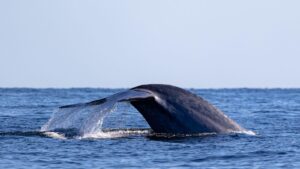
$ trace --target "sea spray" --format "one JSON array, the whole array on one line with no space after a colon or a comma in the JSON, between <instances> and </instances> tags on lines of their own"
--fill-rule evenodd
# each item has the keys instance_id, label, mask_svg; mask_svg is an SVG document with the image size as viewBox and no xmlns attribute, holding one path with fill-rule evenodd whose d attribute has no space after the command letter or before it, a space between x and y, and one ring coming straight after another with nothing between
<instances>
[{"instance_id":1,"label":"sea spray","mask_svg":"<svg viewBox=\"0 0 300 169\"><path fill-rule=\"evenodd\" d=\"M97 105L84 105L72 107L62 108L60 108L54 112L52 116L47 123L43 126L42 125L41 131L45 132L46 131L62 131L66 133L71 132L73 136L74 135L77 135L82 136L88 134L100 132L102 132L102 127L103 121L105 117L109 112L113 111L115 106L110 102L106 102L105 104Z\"/></svg>"}]
</instances>

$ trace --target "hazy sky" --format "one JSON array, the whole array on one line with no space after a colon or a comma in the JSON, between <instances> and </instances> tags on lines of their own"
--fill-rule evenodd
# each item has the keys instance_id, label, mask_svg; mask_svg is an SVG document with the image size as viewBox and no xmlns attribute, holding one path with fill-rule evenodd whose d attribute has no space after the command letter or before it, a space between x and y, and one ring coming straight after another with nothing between
<instances>
[{"instance_id":1,"label":"hazy sky","mask_svg":"<svg viewBox=\"0 0 300 169\"><path fill-rule=\"evenodd\" d=\"M180 0L108 0L104 1L96 0L0 0L0 87L132 87L136 85L147 83L165 83L185 87L208 88L239 87L300 87L300 0L282 0L234 0Z\"/></svg>"}]
</instances>

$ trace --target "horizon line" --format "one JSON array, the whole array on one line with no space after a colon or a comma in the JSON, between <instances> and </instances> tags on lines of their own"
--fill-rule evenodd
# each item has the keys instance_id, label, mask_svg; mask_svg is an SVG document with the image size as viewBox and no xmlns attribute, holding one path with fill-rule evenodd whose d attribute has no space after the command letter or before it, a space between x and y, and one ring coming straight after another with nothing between
<instances>
[{"instance_id":1,"label":"horizon line","mask_svg":"<svg viewBox=\"0 0 300 169\"><path fill-rule=\"evenodd\" d=\"M38 87L20 86L16 86L10 87L0 86L0 89L117 89L129 89L133 87L100 87L92 86L93 87L84 86L62 87ZM276 87L183 87L179 86L177 87L188 89L210 89L214 90L223 89L300 89L300 87L278 87L280 86ZM134 87L136 86L132 86Z\"/></svg>"}]
</instances>

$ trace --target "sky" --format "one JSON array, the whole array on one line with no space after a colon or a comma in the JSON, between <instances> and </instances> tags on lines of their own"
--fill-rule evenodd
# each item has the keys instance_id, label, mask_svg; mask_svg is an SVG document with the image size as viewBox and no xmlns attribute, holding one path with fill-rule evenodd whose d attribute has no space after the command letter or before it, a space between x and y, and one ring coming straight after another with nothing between
<instances>
[{"instance_id":1,"label":"sky","mask_svg":"<svg viewBox=\"0 0 300 169\"><path fill-rule=\"evenodd\" d=\"M110 88L131 87L142 84L157 83L169 84L189 88L233 88L237 87L262 88L289 88L300 87L300 0L244 0L179 0L80 0L0 0L0 87L35 87L39 88L100 87Z\"/></svg>"}]
</instances>

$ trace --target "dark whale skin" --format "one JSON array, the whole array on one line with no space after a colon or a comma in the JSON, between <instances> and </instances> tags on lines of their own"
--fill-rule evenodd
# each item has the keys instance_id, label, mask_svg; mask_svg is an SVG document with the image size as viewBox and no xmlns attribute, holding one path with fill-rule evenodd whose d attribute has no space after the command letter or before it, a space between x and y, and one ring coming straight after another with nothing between
<instances>
[{"instance_id":1,"label":"dark whale skin","mask_svg":"<svg viewBox=\"0 0 300 169\"><path fill-rule=\"evenodd\" d=\"M216 108L211 104L202 98L188 91L175 86L159 84L150 84L148 85L143 85L132 88L131 90L141 90L150 91L155 97L148 98L136 100L130 102L143 116L150 126L154 132L161 133L181 133L185 134L204 133L226 133L236 131L240 131L245 130L235 122L229 118L221 111Z\"/></svg>"}]
</instances>

